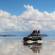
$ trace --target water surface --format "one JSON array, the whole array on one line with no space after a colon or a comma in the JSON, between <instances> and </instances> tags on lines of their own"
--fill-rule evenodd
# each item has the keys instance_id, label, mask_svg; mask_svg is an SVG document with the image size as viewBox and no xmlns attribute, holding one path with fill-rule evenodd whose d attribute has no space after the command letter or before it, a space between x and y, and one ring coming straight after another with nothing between
<instances>
[{"instance_id":1,"label":"water surface","mask_svg":"<svg viewBox=\"0 0 55 55\"><path fill-rule=\"evenodd\" d=\"M33 53L33 51L29 48L27 46L23 46L22 38L20 37L11 37L13 38L9 37L11 38L7 37L1 37L0 40L0 55L55 55L55 40L42 40L44 41L42 47L42 48L39 54L35 53Z\"/></svg>"}]
</instances>

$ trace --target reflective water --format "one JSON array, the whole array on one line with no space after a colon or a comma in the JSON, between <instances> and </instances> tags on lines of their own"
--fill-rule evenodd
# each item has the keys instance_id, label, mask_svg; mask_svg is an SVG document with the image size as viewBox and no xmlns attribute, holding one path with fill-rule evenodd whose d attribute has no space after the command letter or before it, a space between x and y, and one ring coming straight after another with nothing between
<instances>
[{"instance_id":1,"label":"reflective water","mask_svg":"<svg viewBox=\"0 0 55 55\"><path fill-rule=\"evenodd\" d=\"M41 48L37 47L35 49L35 46L33 46L33 49L28 48L30 47L24 46L23 45L22 39L18 38L9 38L3 37L5 38L0 38L0 55L55 55L55 40L47 40L43 41L43 43ZM38 52L40 49L40 53L38 54L39 53L35 53L32 51L37 51L38 48Z\"/></svg>"}]
</instances>

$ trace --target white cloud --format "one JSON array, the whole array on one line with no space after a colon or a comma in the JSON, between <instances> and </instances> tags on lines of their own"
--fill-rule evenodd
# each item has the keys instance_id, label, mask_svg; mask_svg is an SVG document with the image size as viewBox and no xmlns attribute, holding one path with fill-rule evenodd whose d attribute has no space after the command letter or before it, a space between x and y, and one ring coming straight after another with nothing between
<instances>
[{"instance_id":1,"label":"white cloud","mask_svg":"<svg viewBox=\"0 0 55 55\"><path fill-rule=\"evenodd\" d=\"M34 8L30 5L24 5L24 6L26 9L27 10L23 12L20 16L12 15L9 13L5 11L1 10L0 11L0 31L28 31L34 29L42 29L48 30L52 29L50 30L55 30L55 11L54 11L50 13L49 13L46 11L44 11L42 12L37 9Z\"/></svg>"},{"instance_id":2,"label":"white cloud","mask_svg":"<svg viewBox=\"0 0 55 55\"><path fill-rule=\"evenodd\" d=\"M5 11L0 11L0 31L11 31L16 30L16 26L17 20L16 16L11 16L11 14Z\"/></svg>"},{"instance_id":3,"label":"white cloud","mask_svg":"<svg viewBox=\"0 0 55 55\"><path fill-rule=\"evenodd\" d=\"M5 17L10 16L10 13L6 12L7 11L0 10L0 16L7 16Z\"/></svg>"},{"instance_id":4,"label":"white cloud","mask_svg":"<svg viewBox=\"0 0 55 55\"><path fill-rule=\"evenodd\" d=\"M25 25L25 23L28 24L27 30L29 27L29 26L33 29L46 29L44 30L48 29L46 30L50 29L48 30L52 29L50 30L55 29L55 11L50 13L49 13L46 11L42 12L37 9L35 9L30 5L24 5L24 6L27 10L19 16L21 17L19 18L22 18L24 23Z\"/></svg>"}]
</instances>

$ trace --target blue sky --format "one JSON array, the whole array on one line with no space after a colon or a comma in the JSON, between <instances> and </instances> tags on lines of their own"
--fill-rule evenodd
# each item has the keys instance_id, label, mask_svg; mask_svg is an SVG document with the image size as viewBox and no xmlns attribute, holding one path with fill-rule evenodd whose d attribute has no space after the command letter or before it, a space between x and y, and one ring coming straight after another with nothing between
<instances>
[{"instance_id":1,"label":"blue sky","mask_svg":"<svg viewBox=\"0 0 55 55\"><path fill-rule=\"evenodd\" d=\"M24 4L31 4L33 7L42 11L46 11L51 12L55 10L55 0L0 0L0 9L4 10L16 15L20 15L21 13L25 11Z\"/></svg>"}]
</instances>

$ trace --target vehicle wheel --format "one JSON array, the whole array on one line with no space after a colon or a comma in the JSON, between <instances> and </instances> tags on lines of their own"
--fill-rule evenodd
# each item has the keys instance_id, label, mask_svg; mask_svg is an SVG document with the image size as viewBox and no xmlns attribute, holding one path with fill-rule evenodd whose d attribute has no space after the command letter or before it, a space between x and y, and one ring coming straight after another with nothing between
<instances>
[{"instance_id":1,"label":"vehicle wheel","mask_svg":"<svg viewBox=\"0 0 55 55\"><path fill-rule=\"evenodd\" d=\"M39 36L38 40L42 40L41 36L40 38Z\"/></svg>"},{"instance_id":2,"label":"vehicle wheel","mask_svg":"<svg viewBox=\"0 0 55 55\"><path fill-rule=\"evenodd\" d=\"M23 40L26 41L29 39L26 37L24 37Z\"/></svg>"}]
</instances>

